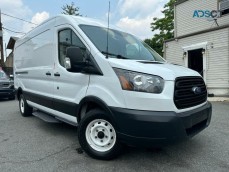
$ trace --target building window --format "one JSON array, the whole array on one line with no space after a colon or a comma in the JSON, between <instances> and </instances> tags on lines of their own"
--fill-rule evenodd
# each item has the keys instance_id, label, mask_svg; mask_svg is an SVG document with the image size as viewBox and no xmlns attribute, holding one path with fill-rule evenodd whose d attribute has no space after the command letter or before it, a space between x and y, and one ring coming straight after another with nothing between
<instances>
[{"instance_id":1,"label":"building window","mask_svg":"<svg viewBox=\"0 0 229 172\"><path fill-rule=\"evenodd\" d=\"M219 0L219 9L221 12L221 16L223 16L229 14L229 0Z\"/></svg>"}]
</instances>

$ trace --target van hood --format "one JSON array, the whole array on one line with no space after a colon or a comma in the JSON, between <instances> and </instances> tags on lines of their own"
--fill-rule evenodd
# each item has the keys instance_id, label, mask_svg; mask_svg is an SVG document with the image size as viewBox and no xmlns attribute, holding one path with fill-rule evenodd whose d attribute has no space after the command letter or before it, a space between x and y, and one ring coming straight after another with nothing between
<instances>
[{"instance_id":1,"label":"van hood","mask_svg":"<svg viewBox=\"0 0 229 172\"><path fill-rule=\"evenodd\" d=\"M170 80L174 81L177 77L188 76L201 76L199 73L188 68L182 66L166 63L155 63L151 61L132 60L122 59L109 58L108 60L111 66L115 68L117 68L129 70L137 72L155 75L162 77L165 80Z\"/></svg>"}]
</instances>

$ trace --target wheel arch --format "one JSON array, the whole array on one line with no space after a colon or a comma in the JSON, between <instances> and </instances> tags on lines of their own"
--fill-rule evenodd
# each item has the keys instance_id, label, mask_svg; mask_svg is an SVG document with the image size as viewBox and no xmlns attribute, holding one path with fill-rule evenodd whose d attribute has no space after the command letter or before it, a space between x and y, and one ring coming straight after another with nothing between
<instances>
[{"instance_id":1,"label":"wheel arch","mask_svg":"<svg viewBox=\"0 0 229 172\"><path fill-rule=\"evenodd\" d=\"M93 109L100 109L105 111L106 117L108 117L108 119L110 119L114 126L115 125L116 125L114 116L108 105L101 99L97 97L93 96L88 96L84 98L80 101L79 106L77 112L77 121L80 122L83 117L83 115L84 115L89 111Z\"/></svg>"},{"instance_id":2,"label":"wheel arch","mask_svg":"<svg viewBox=\"0 0 229 172\"><path fill-rule=\"evenodd\" d=\"M20 96L23 92L22 88L20 86L16 91L16 95L18 100L19 100Z\"/></svg>"}]
</instances>

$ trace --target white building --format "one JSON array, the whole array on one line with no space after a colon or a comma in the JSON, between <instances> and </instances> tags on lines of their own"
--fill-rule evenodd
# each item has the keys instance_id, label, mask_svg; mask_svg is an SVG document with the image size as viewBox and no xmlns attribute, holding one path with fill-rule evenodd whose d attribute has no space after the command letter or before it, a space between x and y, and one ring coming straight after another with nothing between
<instances>
[{"instance_id":1,"label":"white building","mask_svg":"<svg viewBox=\"0 0 229 172\"><path fill-rule=\"evenodd\" d=\"M194 69L199 72L203 76L208 88L209 94L220 95L229 95L229 0L179 0L175 5L175 38L165 41L164 48L164 56L167 61Z\"/></svg>"}]
</instances>

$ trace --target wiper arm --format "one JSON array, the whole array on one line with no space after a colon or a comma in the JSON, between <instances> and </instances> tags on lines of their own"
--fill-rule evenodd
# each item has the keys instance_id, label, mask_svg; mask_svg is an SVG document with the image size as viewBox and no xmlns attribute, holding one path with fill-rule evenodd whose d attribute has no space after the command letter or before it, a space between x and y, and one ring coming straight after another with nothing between
<instances>
[{"instance_id":1,"label":"wiper arm","mask_svg":"<svg viewBox=\"0 0 229 172\"><path fill-rule=\"evenodd\" d=\"M107 52L102 51L101 53L107 55L114 56L118 58L119 59L128 59L128 58L121 55L118 55Z\"/></svg>"},{"instance_id":2,"label":"wiper arm","mask_svg":"<svg viewBox=\"0 0 229 172\"><path fill-rule=\"evenodd\" d=\"M146 64L163 64L165 63L158 61L146 60L144 61L138 61L138 62Z\"/></svg>"}]
</instances>

